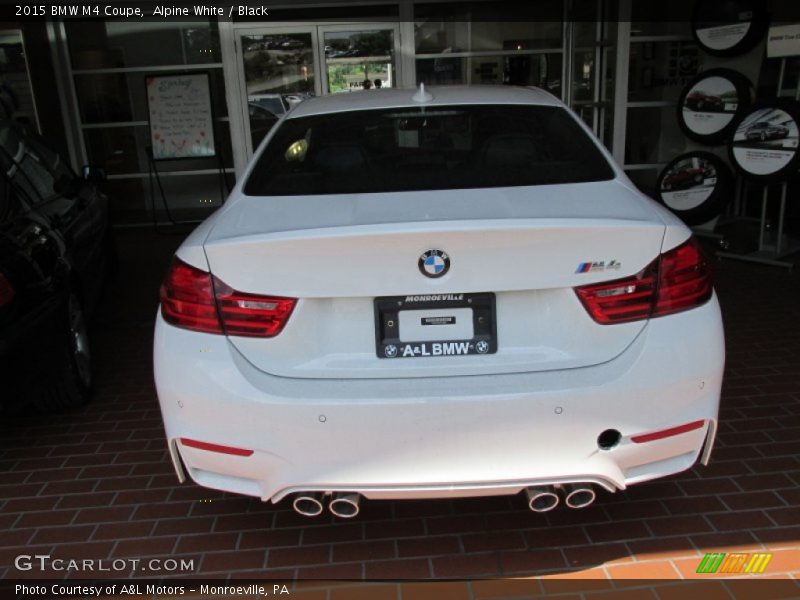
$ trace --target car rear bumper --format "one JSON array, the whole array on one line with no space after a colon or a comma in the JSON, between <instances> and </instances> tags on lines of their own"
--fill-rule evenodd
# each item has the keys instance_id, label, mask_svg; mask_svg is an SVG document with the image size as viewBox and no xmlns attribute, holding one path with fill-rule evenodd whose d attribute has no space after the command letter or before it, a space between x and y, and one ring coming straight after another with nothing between
<instances>
[{"instance_id":1,"label":"car rear bumper","mask_svg":"<svg viewBox=\"0 0 800 600\"><path fill-rule=\"evenodd\" d=\"M181 330L157 319L154 353L156 383L171 453L180 478L184 469L200 485L277 501L289 494L302 491L355 491L369 498L418 498L513 494L530 485L575 482L592 482L610 491L685 470L695 463L704 447L703 458L707 460L715 434L724 358L724 341L718 302L716 297L700 308L650 321L633 343L618 357L601 365L560 371L462 377L345 380L281 378L259 371L243 358L224 337ZM700 421L694 429L652 441L634 441L638 436ZM250 455L238 455L188 446L182 438L241 449ZM609 429L620 431L621 441L609 451L598 448L598 434Z\"/></svg>"}]
</instances>

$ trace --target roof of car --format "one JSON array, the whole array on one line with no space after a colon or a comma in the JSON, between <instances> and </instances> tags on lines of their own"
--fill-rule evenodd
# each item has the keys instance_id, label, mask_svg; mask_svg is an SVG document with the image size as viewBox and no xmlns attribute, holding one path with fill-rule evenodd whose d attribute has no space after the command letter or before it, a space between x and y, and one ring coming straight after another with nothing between
<instances>
[{"instance_id":1,"label":"roof of car","mask_svg":"<svg viewBox=\"0 0 800 600\"><path fill-rule=\"evenodd\" d=\"M557 98L548 92L535 87L521 87L480 85L481 86L456 86L426 87L425 91L432 95L432 99L425 102L417 102L411 98L418 92L420 88L404 88L369 90L350 93L343 93L311 98L297 105L290 113L290 118L312 115L356 110L390 108L409 106L436 106L458 104L531 104L555 106L561 104Z\"/></svg>"}]
</instances>

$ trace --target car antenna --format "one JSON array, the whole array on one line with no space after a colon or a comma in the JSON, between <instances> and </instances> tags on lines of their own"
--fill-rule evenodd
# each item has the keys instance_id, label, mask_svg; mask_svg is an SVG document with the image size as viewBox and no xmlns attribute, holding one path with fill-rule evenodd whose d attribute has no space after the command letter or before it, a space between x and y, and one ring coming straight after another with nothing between
<instances>
[{"instance_id":1,"label":"car antenna","mask_svg":"<svg viewBox=\"0 0 800 600\"><path fill-rule=\"evenodd\" d=\"M432 94L431 94L425 90L424 83L420 83L419 89L412 97L413 101L422 103L431 101L433 98Z\"/></svg>"}]
</instances>

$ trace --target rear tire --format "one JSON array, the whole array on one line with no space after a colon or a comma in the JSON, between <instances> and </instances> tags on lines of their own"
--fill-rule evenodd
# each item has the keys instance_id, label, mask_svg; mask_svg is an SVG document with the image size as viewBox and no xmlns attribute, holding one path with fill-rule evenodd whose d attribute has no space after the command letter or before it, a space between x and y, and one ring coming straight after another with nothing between
<instances>
[{"instance_id":1,"label":"rear tire","mask_svg":"<svg viewBox=\"0 0 800 600\"><path fill-rule=\"evenodd\" d=\"M52 354L58 364L52 366L50 373L30 391L32 395L30 403L36 412L52 412L84 405L90 399L92 382L91 355L89 348L88 330L82 304L76 293L71 291L66 302L64 322L58 339L53 342L57 345Z\"/></svg>"}]
</instances>

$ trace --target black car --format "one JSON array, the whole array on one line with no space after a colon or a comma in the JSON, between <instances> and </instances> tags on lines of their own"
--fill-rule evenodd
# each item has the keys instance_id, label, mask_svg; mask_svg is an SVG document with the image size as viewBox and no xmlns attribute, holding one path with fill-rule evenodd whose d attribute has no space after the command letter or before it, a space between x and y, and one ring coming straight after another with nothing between
<instances>
[{"instance_id":1,"label":"black car","mask_svg":"<svg viewBox=\"0 0 800 600\"><path fill-rule=\"evenodd\" d=\"M113 242L109 225L107 199L97 188L100 171L87 167L81 178L33 132L14 121L1 121L0 126L0 287L0 374L3 384L0 406L6 413L27 410L47 411L79 405L89 400L92 376L87 330L87 315L96 301L104 276L114 261Z\"/></svg>"}]
</instances>

